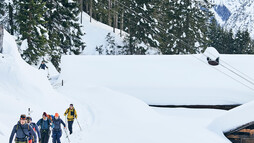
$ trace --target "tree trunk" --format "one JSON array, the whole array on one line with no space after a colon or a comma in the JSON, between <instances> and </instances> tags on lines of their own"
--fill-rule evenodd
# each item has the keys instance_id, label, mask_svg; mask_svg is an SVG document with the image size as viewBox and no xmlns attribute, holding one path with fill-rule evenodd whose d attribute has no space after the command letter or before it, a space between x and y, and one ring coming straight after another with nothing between
<instances>
[{"instance_id":1,"label":"tree trunk","mask_svg":"<svg viewBox=\"0 0 254 143\"><path fill-rule=\"evenodd\" d=\"M3 25L0 25L0 53L4 52L3 51L3 40L4 32Z\"/></svg>"},{"instance_id":2,"label":"tree trunk","mask_svg":"<svg viewBox=\"0 0 254 143\"><path fill-rule=\"evenodd\" d=\"M89 13L89 4L88 0L86 0L86 13Z\"/></svg>"},{"instance_id":3,"label":"tree trunk","mask_svg":"<svg viewBox=\"0 0 254 143\"><path fill-rule=\"evenodd\" d=\"M129 47L130 55L133 55L133 47L132 42L133 44L132 39L131 26L130 21L130 17L129 19L129 25L128 29L129 37Z\"/></svg>"},{"instance_id":4,"label":"tree trunk","mask_svg":"<svg viewBox=\"0 0 254 143\"><path fill-rule=\"evenodd\" d=\"M90 0L90 24L92 21L92 12L93 2L92 4L93 0Z\"/></svg>"},{"instance_id":5,"label":"tree trunk","mask_svg":"<svg viewBox=\"0 0 254 143\"><path fill-rule=\"evenodd\" d=\"M108 0L108 25L111 26L111 0Z\"/></svg>"},{"instance_id":6,"label":"tree trunk","mask_svg":"<svg viewBox=\"0 0 254 143\"><path fill-rule=\"evenodd\" d=\"M9 9L9 26L10 30L9 28L11 35L14 35L14 31L13 18L13 8L9 2L9 7L8 5Z\"/></svg>"},{"instance_id":7,"label":"tree trunk","mask_svg":"<svg viewBox=\"0 0 254 143\"><path fill-rule=\"evenodd\" d=\"M122 33L124 24L123 25L124 19L123 21L124 15L124 11L122 11L121 20L120 33L121 38L122 37Z\"/></svg>"},{"instance_id":8,"label":"tree trunk","mask_svg":"<svg viewBox=\"0 0 254 143\"><path fill-rule=\"evenodd\" d=\"M32 26L30 22L32 21L32 14L30 10L29 15L29 20L28 29L27 30L29 34L27 38L28 48L34 48L32 47L32 43L31 36ZM31 10L32 9L31 5L29 5L29 9Z\"/></svg>"},{"instance_id":9,"label":"tree trunk","mask_svg":"<svg viewBox=\"0 0 254 143\"><path fill-rule=\"evenodd\" d=\"M113 31L115 34L116 22L116 0L113 0L114 6L114 11L113 14L114 12L113 20L114 18L113 27Z\"/></svg>"},{"instance_id":10,"label":"tree trunk","mask_svg":"<svg viewBox=\"0 0 254 143\"><path fill-rule=\"evenodd\" d=\"M82 25L82 21L83 9L83 0L80 0L80 7L81 17L80 21L81 19L81 23Z\"/></svg>"},{"instance_id":11,"label":"tree trunk","mask_svg":"<svg viewBox=\"0 0 254 143\"><path fill-rule=\"evenodd\" d=\"M117 2L116 4L116 11L115 9L116 13L115 22L115 27L118 28L118 17L119 15L118 10L119 10L118 6L119 6Z\"/></svg>"},{"instance_id":12,"label":"tree trunk","mask_svg":"<svg viewBox=\"0 0 254 143\"><path fill-rule=\"evenodd\" d=\"M185 36L187 43L187 44L192 46L191 40L190 29L189 31L190 27L190 12L187 12L186 15L186 25L185 23L186 27L186 30L185 28L186 32L186 38ZM190 0L186 0L186 7L187 9L190 5ZM191 53L191 49L187 47L186 46L186 51L189 55Z\"/></svg>"}]
</instances>

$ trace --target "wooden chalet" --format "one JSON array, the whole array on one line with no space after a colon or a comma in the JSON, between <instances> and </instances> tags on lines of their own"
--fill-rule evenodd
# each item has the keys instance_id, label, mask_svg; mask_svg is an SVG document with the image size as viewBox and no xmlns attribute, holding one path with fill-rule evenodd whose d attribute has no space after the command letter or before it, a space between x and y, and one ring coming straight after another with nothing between
<instances>
[{"instance_id":1,"label":"wooden chalet","mask_svg":"<svg viewBox=\"0 0 254 143\"><path fill-rule=\"evenodd\" d=\"M224 133L225 136L233 143L254 143L254 121L249 123L248 123L237 128Z\"/></svg>"}]
</instances>

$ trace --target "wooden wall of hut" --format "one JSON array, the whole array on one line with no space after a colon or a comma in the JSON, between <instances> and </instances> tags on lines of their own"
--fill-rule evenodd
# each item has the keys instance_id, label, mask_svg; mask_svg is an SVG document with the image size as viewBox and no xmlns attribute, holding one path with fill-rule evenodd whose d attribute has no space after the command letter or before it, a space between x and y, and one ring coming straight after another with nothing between
<instances>
[{"instance_id":1,"label":"wooden wall of hut","mask_svg":"<svg viewBox=\"0 0 254 143\"><path fill-rule=\"evenodd\" d=\"M225 133L225 136L233 143L254 143L254 124L250 125L246 127L242 128L241 126L240 128L235 130L235 131L227 133Z\"/></svg>"}]
</instances>

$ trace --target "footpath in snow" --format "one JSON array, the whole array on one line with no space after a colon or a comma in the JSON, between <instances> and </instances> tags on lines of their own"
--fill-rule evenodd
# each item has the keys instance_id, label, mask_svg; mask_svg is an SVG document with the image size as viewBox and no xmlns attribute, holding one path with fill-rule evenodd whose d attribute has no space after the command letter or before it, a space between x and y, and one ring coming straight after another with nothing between
<instances>
[{"instance_id":1,"label":"footpath in snow","mask_svg":"<svg viewBox=\"0 0 254 143\"><path fill-rule=\"evenodd\" d=\"M205 98L198 96L192 92L185 96L175 97L176 93L185 93L173 90L172 93L164 91L171 97L167 98L165 93L161 97L162 91L157 94L149 94L154 86L151 81L157 84L157 88L162 87L165 91L170 85L167 77L162 80L162 76L170 76L172 81L176 81L175 86L180 86L183 82L183 88L187 87L193 80L187 75L185 82L177 81L178 78L165 73L169 71L168 64L183 69L178 71L181 73L185 69L184 64L189 70L189 74L193 73L197 84L193 84L193 88L202 90L204 86L211 87L203 84L214 83L216 80L207 81L201 80L199 76L208 78L204 73L211 74L210 68L202 67L200 74L195 74L194 69L199 67L199 64L191 60L189 56L163 56L159 57L155 56L145 57L142 56L132 57L134 65L129 65L127 61L130 60L128 56L110 57L70 56L64 57L62 62L63 66L59 81L64 80L64 86L56 89L53 89L45 75L36 68L30 66L23 61L18 53L14 38L5 31L4 44L4 52L0 57L0 106L2 110L0 113L1 118L0 121L0 140L3 142L8 142L9 136L13 127L18 121L20 114L26 113L28 108L32 109L33 122L39 120L44 111L51 114L58 112L63 119L64 112L70 103L73 103L78 113L78 119L83 129L81 132L76 122L74 125L74 134L70 136L71 141L77 143L120 143L138 143L142 142L151 143L166 143L171 142L184 143L188 142L203 143L230 143L222 134L222 132L238 125L253 120L252 116L247 116L246 113L250 114L251 110L247 111L248 107L254 106L251 102L243 106L228 112L219 110L193 110L181 108L179 109L169 109L151 108L145 102L156 100L154 102L158 103L178 101L177 103L188 103L192 104L193 102L204 103L208 102ZM239 91L233 88L235 92L243 93L246 91L246 96L240 102L244 103L252 99L251 94L246 90L242 87L238 85ZM245 120L229 121L227 117L233 117L239 113L244 116L249 117ZM224 100L230 95L226 95L211 101L213 103L224 103ZM225 104L237 101L239 97L235 96L229 100L225 100ZM147 96L142 95L143 99L135 94L126 91L141 93L145 92ZM134 76L147 74L137 79L137 83L132 82ZM68 142L63 133L62 142L64 143ZM157 70L144 72L140 69L149 70L152 68ZM231 83L225 87L231 88L236 83ZM121 73L116 72L112 75L113 69L118 71L120 67ZM183 63L189 62L193 66L188 66ZM125 86L130 89L121 90ZM177 69L173 67L175 74ZM243 56L242 59L250 57ZM115 83L118 79L119 85ZM225 121L229 122L224 126ZM219 81L218 85L223 85ZM212 99L210 94L208 99ZM131 71L129 67L134 68ZM152 76L154 73L157 77ZM222 78L227 81L228 79Z\"/></svg>"}]
</instances>

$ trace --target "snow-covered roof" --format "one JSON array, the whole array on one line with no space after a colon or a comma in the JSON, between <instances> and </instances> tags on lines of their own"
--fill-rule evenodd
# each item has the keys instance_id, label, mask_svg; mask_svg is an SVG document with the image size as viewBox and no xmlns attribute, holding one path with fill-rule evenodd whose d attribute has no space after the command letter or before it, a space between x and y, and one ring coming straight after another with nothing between
<instances>
[{"instance_id":1,"label":"snow-covered roof","mask_svg":"<svg viewBox=\"0 0 254 143\"><path fill-rule=\"evenodd\" d=\"M250 102L233 109L228 111L224 114L216 119L210 124L209 128L214 129L212 130L227 132L232 131L249 123L252 123L254 120L254 113L253 115L254 109L254 101L252 101Z\"/></svg>"},{"instance_id":2,"label":"snow-covered roof","mask_svg":"<svg viewBox=\"0 0 254 143\"><path fill-rule=\"evenodd\" d=\"M215 67L208 65L206 57L202 54L198 55L152 56L78 56L65 56L62 58L63 68L62 75L68 74L72 74L74 79L78 81L82 81L85 85L98 85L128 94L138 98L144 101L148 104L157 105L217 105L240 104L248 102L254 99L252 85L230 71L227 69L237 69L236 73L243 73L251 77L254 75L254 70L251 68L254 63L254 56L246 55L220 55L220 65ZM68 79L62 79L68 82L74 80ZM81 75L82 72L82 77L75 75Z\"/></svg>"}]
</instances>

